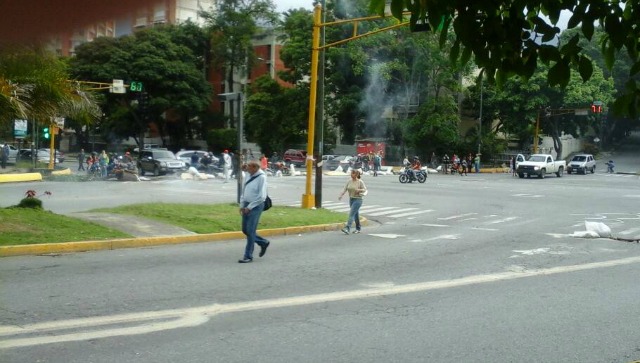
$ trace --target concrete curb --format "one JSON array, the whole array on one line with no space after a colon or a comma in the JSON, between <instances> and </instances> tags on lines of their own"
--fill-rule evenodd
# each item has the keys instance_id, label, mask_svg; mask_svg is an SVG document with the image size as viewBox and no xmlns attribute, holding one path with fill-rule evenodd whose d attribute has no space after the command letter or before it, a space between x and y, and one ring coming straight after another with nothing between
<instances>
[{"instance_id":1,"label":"concrete curb","mask_svg":"<svg viewBox=\"0 0 640 363\"><path fill-rule=\"evenodd\" d=\"M14 173L0 174L0 183L17 182L38 181L42 181L43 177L42 173L38 172L33 172L29 173ZM51 175L72 175L71 169L67 168L65 169L55 170L51 171Z\"/></svg>"},{"instance_id":2,"label":"concrete curb","mask_svg":"<svg viewBox=\"0 0 640 363\"><path fill-rule=\"evenodd\" d=\"M39 181L43 180L42 174L36 172L32 173L9 174L0 174L0 183L12 182L16 182Z\"/></svg>"},{"instance_id":3,"label":"concrete curb","mask_svg":"<svg viewBox=\"0 0 640 363\"><path fill-rule=\"evenodd\" d=\"M0 257L6 257L26 255L35 255L52 254L106 250L111 250L125 248L132 248L192 243L197 243L245 239L244 233L238 231L217 233L177 236L165 236L119 239L99 241L89 241L54 243L49 243L26 245L4 246L0 246ZM334 231L341 229L345 223L291 227L259 230L259 234L265 237L283 235L292 235L311 232ZM361 223L366 226L367 221L363 219Z\"/></svg>"}]
</instances>

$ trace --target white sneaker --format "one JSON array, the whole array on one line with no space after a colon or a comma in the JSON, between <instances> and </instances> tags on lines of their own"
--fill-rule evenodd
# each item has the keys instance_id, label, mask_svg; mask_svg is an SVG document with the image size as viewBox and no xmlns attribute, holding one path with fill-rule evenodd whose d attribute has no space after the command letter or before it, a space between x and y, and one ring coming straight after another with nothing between
<instances>
[{"instance_id":1,"label":"white sneaker","mask_svg":"<svg viewBox=\"0 0 640 363\"><path fill-rule=\"evenodd\" d=\"M346 227L340 230L343 232L343 233L348 235L349 234L351 233L349 231Z\"/></svg>"},{"instance_id":2,"label":"white sneaker","mask_svg":"<svg viewBox=\"0 0 640 363\"><path fill-rule=\"evenodd\" d=\"M352 233L357 234L361 233L361 231L360 230L356 230Z\"/></svg>"}]
</instances>

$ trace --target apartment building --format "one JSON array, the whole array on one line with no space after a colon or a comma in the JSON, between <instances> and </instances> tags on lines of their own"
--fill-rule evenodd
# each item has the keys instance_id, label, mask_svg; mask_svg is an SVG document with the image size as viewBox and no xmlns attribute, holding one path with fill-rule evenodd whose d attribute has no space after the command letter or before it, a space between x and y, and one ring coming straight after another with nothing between
<instances>
[{"instance_id":1,"label":"apartment building","mask_svg":"<svg viewBox=\"0 0 640 363\"><path fill-rule=\"evenodd\" d=\"M69 56L74 54L74 49L81 44L92 41L98 37L118 37L132 33L137 30L164 24L180 24L188 20L201 25L205 22L199 15L200 10L210 11L218 0L159 0L152 5L144 6L116 19L107 20L84 26L73 31L66 31L54 36L48 44L48 48L60 56Z\"/></svg>"}]
</instances>

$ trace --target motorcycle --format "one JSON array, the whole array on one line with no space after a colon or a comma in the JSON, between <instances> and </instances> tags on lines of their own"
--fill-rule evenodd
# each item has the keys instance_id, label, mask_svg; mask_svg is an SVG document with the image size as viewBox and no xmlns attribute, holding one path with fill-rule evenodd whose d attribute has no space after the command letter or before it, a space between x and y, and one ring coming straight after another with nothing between
<instances>
[{"instance_id":1,"label":"motorcycle","mask_svg":"<svg viewBox=\"0 0 640 363\"><path fill-rule=\"evenodd\" d=\"M409 167L405 167L404 171L400 174L399 179L400 183L410 183L415 180L416 180L420 183L424 183L427 179L427 175L426 171L422 170L418 170L414 175L414 170Z\"/></svg>"},{"instance_id":2,"label":"motorcycle","mask_svg":"<svg viewBox=\"0 0 640 363\"><path fill-rule=\"evenodd\" d=\"M120 181L133 179L137 179L137 168L135 163L131 160L127 160L121 156L119 156L113 160L113 161L107 168L107 178L115 178ZM128 178L126 174L131 175Z\"/></svg>"}]
</instances>

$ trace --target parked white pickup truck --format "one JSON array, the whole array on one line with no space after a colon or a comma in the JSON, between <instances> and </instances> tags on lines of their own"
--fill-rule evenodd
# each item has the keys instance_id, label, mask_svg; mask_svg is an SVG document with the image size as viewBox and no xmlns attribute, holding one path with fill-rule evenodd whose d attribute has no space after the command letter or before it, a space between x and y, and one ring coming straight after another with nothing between
<instances>
[{"instance_id":1,"label":"parked white pickup truck","mask_svg":"<svg viewBox=\"0 0 640 363\"><path fill-rule=\"evenodd\" d=\"M523 179L526 174L528 178L535 174L540 178L544 178L548 174L555 173L557 177L562 177L563 173L566 168L566 163L564 160L554 161L553 156L546 154L533 154L525 161L519 163L517 169L518 176Z\"/></svg>"}]
</instances>

